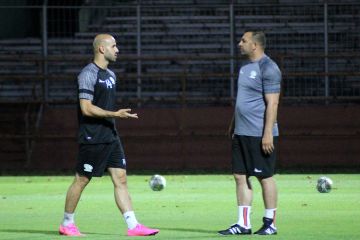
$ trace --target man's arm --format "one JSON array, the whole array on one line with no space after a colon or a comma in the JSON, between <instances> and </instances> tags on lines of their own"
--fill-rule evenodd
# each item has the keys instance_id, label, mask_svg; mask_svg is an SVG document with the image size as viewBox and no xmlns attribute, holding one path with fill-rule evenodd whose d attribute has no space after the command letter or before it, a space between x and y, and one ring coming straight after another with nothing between
<instances>
[{"instance_id":1,"label":"man's arm","mask_svg":"<svg viewBox=\"0 0 360 240\"><path fill-rule=\"evenodd\" d=\"M120 109L117 111L108 111L93 105L91 101L86 99L80 99L80 105L81 111L84 116L98 118L106 118L110 117L123 118L138 118L137 114L136 113L132 114L130 113L131 109Z\"/></svg>"},{"instance_id":2,"label":"man's arm","mask_svg":"<svg viewBox=\"0 0 360 240\"><path fill-rule=\"evenodd\" d=\"M234 124L235 120L235 115L234 113L230 123L227 134L228 134L228 135L231 139L234 133L235 123Z\"/></svg>"},{"instance_id":3,"label":"man's arm","mask_svg":"<svg viewBox=\"0 0 360 240\"><path fill-rule=\"evenodd\" d=\"M269 154L273 152L274 151L273 136L273 132L272 134L274 124L275 124L277 117L277 113L280 93L273 93L269 94L265 94L266 109L265 116L265 124L263 136L262 141L262 148L265 154Z\"/></svg>"}]
</instances>

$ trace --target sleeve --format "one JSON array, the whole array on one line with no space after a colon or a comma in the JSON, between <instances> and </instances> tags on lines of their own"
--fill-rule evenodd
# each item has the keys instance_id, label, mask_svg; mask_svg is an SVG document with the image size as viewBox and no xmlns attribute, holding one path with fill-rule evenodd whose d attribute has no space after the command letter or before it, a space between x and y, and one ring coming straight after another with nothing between
<instances>
[{"instance_id":1,"label":"sleeve","mask_svg":"<svg viewBox=\"0 0 360 240\"><path fill-rule=\"evenodd\" d=\"M87 71L85 70L81 72L78 77L78 85L79 99L87 99L92 101L93 100L94 92L94 87L96 83L97 78L96 74L90 71Z\"/></svg>"},{"instance_id":2,"label":"sleeve","mask_svg":"<svg viewBox=\"0 0 360 240\"><path fill-rule=\"evenodd\" d=\"M281 78L282 78L280 69L278 67L274 62L268 62L264 64L263 65L262 74L263 86L263 90L265 94L272 93L280 93L281 87Z\"/></svg>"}]
</instances>

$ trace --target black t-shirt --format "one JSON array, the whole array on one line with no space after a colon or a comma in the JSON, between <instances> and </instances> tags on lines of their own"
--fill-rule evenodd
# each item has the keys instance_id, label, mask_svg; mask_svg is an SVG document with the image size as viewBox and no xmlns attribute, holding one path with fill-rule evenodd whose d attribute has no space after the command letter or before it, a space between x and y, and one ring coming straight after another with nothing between
<instances>
[{"instance_id":1,"label":"black t-shirt","mask_svg":"<svg viewBox=\"0 0 360 240\"><path fill-rule=\"evenodd\" d=\"M85 67L82 70L78 77L78 87L79 99L86 99L91 101L93 105L105 110L116 111L115 105L116 83L116 76L110 69L102 69L92 62ZM82 144L89 144L108 143L117 139L117 132L115 126L115 118L103 118L87 117L82 115L80 107L78 103L78 112L79 130L78 141Z\"/></svg>"}]
</instances>

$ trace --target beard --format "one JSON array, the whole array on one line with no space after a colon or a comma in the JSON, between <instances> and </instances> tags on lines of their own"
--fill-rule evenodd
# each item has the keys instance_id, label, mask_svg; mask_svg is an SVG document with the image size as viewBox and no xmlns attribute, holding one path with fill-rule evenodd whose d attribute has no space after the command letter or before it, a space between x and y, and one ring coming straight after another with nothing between
<instances>
[{"instance_id":1,"label":"beard","mask_svg":"<svg viewBox=\"0 0 360 240\"><path fill-rule=\"evenodd\" d=\"M115 62L117 58L117 55L114 55L106 54L105 57L106 60L110 62Z\"/></svg>"},{"instance_id":2,"label":"beard","mask_svg":"<svg viewBox=\"0 0 360 240\"><path fill-rule=\"evenodd\" d=\"M241 55L247 56L248 54L246 51L240 48L240 51Z\"/></svg>"}]
</instances>

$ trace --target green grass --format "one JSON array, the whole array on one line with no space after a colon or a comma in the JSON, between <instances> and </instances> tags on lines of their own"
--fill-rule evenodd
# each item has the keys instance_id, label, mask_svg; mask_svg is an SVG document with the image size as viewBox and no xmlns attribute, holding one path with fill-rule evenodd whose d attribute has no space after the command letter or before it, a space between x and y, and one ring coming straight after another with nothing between
<instances>
[{"instance_id":1,"label":"green grass","mask_svg":"<svg viewBox=\"0 0 360 240\"><path fill-rule=\"evenodd\" d=\"M237 213L234 182L231 175L165 175L168 185L166 189L160 192L151 192L147 182L150 176L128 176L129 188L138 220L147 225L158 228L162 231L157 235L146 239L262 239L262 236L245 236L223 237L216 234L217 230L223 229L236 221ZM334 182L334 189L329 194L320 194L315 189L316 180L321 175L276 175L279 191L279 205L277 213L277 224L279 235L266 238L279 239L309 239L324 240L334 239L338 240L360 239L360 174L340 174L328 175ZM65 239L57 234L58 226L62 218L65 193L73 177L50 177L0 177L0 239ZM83 194L77 210L76 221L82 232L87 233L86 239L132 239L124 235L126 227L122 217L114 203L112 185L108 176L101 178L94 178ZM259 184L253 178L253 184L255 192L251 218L253 229L257 230L261 225L261 219L264 213Z\"/></svg>"}]
</instances>

